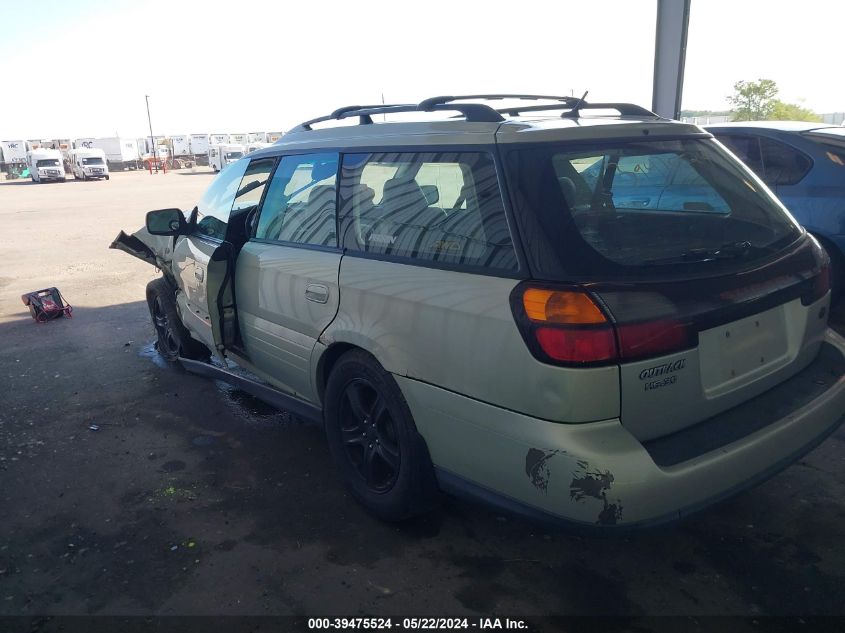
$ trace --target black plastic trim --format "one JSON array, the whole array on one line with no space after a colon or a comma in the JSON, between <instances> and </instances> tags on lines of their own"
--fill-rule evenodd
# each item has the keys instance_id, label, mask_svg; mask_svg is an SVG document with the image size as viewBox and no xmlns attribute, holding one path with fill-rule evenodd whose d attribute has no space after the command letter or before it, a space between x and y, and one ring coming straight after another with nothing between
<instances>
[{"instance_id":1,"label":"black plastic trim","mask_svg":"<svg viewBox=\"0 0 845 633\"><path fill-rule=\"evenodd\" d=\"M316 405L289 394L283 392L266 384L255 381L208 363L188 359L180 357L179 361L188 372L216 380L221 380L238 388L273 406L287 411L302 418L317 422L322 422L322 409Z\"/></svg>"}]
</instances>

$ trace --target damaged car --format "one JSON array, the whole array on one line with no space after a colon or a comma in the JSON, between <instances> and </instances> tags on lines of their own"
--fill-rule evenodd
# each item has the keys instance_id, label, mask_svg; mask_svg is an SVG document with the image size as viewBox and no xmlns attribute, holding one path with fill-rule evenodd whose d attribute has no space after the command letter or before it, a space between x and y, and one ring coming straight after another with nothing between
<instances>
[{"instance_id":1,"label":"damaged car","mask_svg":"<svg viewBox=\"0 0 845 633\"><path fill-rule=\"evenodd\" d=\"M470 496L532 517L598 528L650 525L675 520L769 477L800 458L838 428L845 414L845 341L827 326L830 297L829 259L817 241L795 221L762 181L700 127L662 119L635 104L589 104L582 99L520 95L437 97L415 104L346 107L298 126L274 144L223 168L192 212L166 208L148 213L145 227L131 235L121 232L112 245L158 267L163 275L148 285L147 298L161 354L202 375L227 380L295 414L323 422L334 463L355 498L379 518L397 521L430 510L441 492ZM256 381L229 370L230 362L251 371ZM417 121L394 116L412 112Z\"/></svg>"}]
</instances>

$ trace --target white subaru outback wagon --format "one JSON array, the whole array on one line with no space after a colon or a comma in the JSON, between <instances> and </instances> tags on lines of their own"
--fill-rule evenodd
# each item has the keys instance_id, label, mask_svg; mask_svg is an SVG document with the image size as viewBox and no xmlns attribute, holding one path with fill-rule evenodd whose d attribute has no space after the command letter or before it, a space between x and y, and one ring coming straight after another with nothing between
<instances>
[{"instance_id":1,"label":"white subaru outback wagon","mask_svg":"<svg viewBox=\"0 0 845 633\"><path fill-rule=\"evenodd\" d=\"M755 175L701 128L663 119L633 104L587 104L583 99L521 95L436 97L417 104L347 107L298 126L271 147L253 153L222 170L190 214L169 208L148 213L146 227L133 235L121 233L113 244L163 270L147 294L161 353L200 374L227 379L297 414L323 420L336 467L357 499L377 516L395 521L429 509L440 491L469 494L531 516L600 527L644 525L672 520L762 480L800 458L839 426L845 412L845 341L826 326L830 299L828 257ZM230 373L221 360L248 368L261 382ZM382 115L408 114L425 121L380 121Z\"/></svg>"}]
</instances>

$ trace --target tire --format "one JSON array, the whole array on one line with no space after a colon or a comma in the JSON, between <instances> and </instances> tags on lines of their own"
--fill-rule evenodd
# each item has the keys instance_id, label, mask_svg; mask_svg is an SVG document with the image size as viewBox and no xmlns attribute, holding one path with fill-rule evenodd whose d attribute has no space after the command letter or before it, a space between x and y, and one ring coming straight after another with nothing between
<instances>
[{"instance_id":1,"label":"tire","mask_svg":"<svg viewBox=\"0 0 845 633\"><path fill-rule=\"evenodd\" d=\"M399 521L425 513L436 505L438 495L433 466L424 440L417 430L407 403L394 379L372 356L361 350L353 350L338 359L329 377L325 395L324 419L329 446L335 463L354 498L378 518L387 521Z\"/></svg>"},{"instance_id":2,"label":"tire","mask_svg":"<svg viewBox=\"0 0 845 633\"><path fill-rule=\"evenodd\" d=\"M159 278L148 283L146 291L147 301L153 323L157 337L156 346L162 357L171 362L176 362L180 356L188 359L206 361L210 358L210 352L204 345L193 339L182 323L176 307L174 291L165 278Z\"/></svg>"}]
</instances>

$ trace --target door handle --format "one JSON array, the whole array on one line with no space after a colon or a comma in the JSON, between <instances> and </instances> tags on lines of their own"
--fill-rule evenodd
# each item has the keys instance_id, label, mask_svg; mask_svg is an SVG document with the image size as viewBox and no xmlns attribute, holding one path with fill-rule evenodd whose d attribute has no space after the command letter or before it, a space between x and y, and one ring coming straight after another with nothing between
<instances>
[{"instance_id":1,"label":"door handle","mask_svg":"<svg viewBox=\"0 0 845 633\"><path fill-rule=\"evenodd\" d=\"M320 284L309 284L306 285L305 294L307 300L319 303L327 303L329 296L329 290L327 286Z\"/></svg>"},{"instance_id":2,"label":"door handle","mask_svg":"<svg viewBox=\"0 0 845 633\"><path fill-rule=\"evenodd\" d=\"M204 280L204 270L201 268L197 267L195 270L195 278L201 282Z\"/></svg>"}]
</instances>

